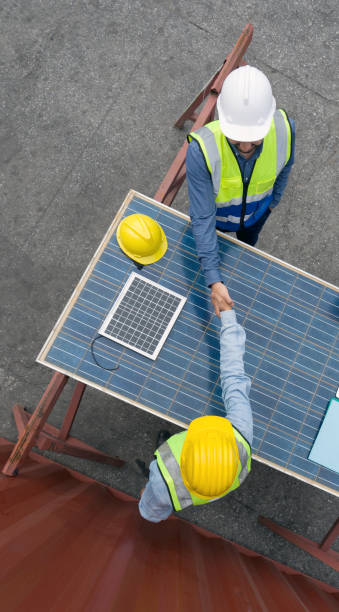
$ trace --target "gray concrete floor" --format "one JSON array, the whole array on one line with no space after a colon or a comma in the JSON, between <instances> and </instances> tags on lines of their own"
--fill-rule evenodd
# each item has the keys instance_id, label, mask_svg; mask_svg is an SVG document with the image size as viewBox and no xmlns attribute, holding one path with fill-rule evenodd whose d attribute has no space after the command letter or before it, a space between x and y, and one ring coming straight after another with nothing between
<instances>
[{"instance_id":1,"label":"gray concrete floor","mask_svg":"<svg viewBox=\"0 0 339 612\"><path fill-rule=\"evenodd\" d=\"M130 187L152 197L186 135L172 127L175 121L220 65L248 21L254 25L254 38L246 55L247 61L263 70L271 80L277 101L296 120L297 144L295 167L282 202L271 216L260 237L259 248L332 283L338 284L338 208L335 196L338 179L335 168L335 0L286 0L230 2L201 0L172 2L105 0L2 0L0 8L0 47L1 91L0 124L1 220L0 262L1 312L1 411L0 434L14 441L17 437L11 411L15 401L33 409L50 378L50 371L35 363L35 358ZM255 462L251 477L233 495L213 504L181 513L183 518L317 578L339 586L335 572L256 523L261 513L319 542L338 516L338 498ZM117 454L128 461L122 470L57 455L57 460L137 497L144 482L134 463L136 456L150 462L158 429L167 424L158 418L88 388L71 433L110 454ZM60 425L70 391L66 391L49 420ZM185 185L173 206L187 213L187 194Z\"/></svg>"}]
</instances>

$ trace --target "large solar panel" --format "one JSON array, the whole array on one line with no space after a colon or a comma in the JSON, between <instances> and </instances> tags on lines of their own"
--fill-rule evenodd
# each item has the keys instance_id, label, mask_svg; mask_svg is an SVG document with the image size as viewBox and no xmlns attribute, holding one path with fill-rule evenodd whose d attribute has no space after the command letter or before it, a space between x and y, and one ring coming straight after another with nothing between
<instances>
[{"instance_id":1,"label":"large solar panel","mask_svg":"<svg viewBox=\"0 0 339 612\"><path fill-rule=\"evenodd\" d=\"M186 298L158 284L135 273L132 273L107 316L99 331L100 334L152 359L156 359L177 317L185 302Z\"/></svg>"},{"instance_id":2,"label":"large solar panel","mask_svg":"<svg viewBox=\"0 0 339 612\"><path fill-rule=\"evenodd\" d=\"M197 257L190 224L187 216L131 190L40 354L37 361L85 383L185 427L193 418L207 414L225 415L219 382L219 321L213 311ZM245 369L252 379L251 402L254 418L254 458L337 495L339 491L339 475L309 460L308 456L331 398L336 392L339 368L339 297L337 288L329 284L228 236L219 234L219 243L222 274L235 304L238 320L246 329ZM152 360L105 337L98 338L94 347L101 367L94 361L91 352L92 342L135 266L120 250L115 235L118 224L123 217L134 213L148 214L160 223L167 237L168 249L163 258L138 272L142 276L184 296L187 300L156 360ZM120 368L113 371L104 370L116 364Z\"/></svg>"}]
</instances>

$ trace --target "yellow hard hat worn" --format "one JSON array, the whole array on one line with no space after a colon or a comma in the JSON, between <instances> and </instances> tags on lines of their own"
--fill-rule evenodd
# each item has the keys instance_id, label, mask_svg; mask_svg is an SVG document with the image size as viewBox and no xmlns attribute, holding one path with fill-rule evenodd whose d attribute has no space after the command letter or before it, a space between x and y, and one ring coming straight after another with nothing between
<instances>
[{"instance_id":1,"label":"yellow hard hat worn","mask_svg":"<svg viewBox=\"0 0 339 612\"><path fill-rule=\"evenodd\" d=\"M239 461L239 453L231 423L226 418L215 416L205 416L194 419L189 425L180 458L180 467L185 486L192 493L198 497L205 499L211 499L224 495L233 483L238 469Z\"/></svg>"},{"instance_id":2,"label":"yellow hard hat worn","mask_svg":"<svg viewBox=\"0 0 339 612\"><path fill-rule=\"evenodd\" d=\"M117 229L117 240L120 247L125 254L133 260L143 265L151 264L157 261L163 256L167 249L167 242L166 237L160 225L155 220L148 216L143 214L133 214L124 218L120 223Z\"/></svg>"}]
</instances>

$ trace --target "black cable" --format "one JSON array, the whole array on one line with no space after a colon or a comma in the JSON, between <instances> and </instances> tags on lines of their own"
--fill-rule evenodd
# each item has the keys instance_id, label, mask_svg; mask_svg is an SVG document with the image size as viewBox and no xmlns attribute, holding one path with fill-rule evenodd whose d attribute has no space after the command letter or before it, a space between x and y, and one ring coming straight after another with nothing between
<instances>
[{"instance_id":1,"label":"black cable","mask_svg":"<svg viewBox=\"0 0 339 612\"><path fill-rule=\"evenodd\" d=\"M134 263L138 270L142 270L144 266L142 265L144 264L141 264L132 259L133 263Z\"/></svg>"},{"instance_id":2,"label":"black cable","mask_svg":"<svg viewBox=\"0 0 339 612\"><path fill-rule=\"evenodd\" d=\"M118 369L119 367L119 365L116 366L112 368L107 368L101 365L97 360L94 354L94 352L93 347L95 342L100 338L103 336L99 335L97 337L93 339L90 345L90 346L92 357L96 365L101 368L108 371L113 371Z\"/></svg>"}]
</instances>

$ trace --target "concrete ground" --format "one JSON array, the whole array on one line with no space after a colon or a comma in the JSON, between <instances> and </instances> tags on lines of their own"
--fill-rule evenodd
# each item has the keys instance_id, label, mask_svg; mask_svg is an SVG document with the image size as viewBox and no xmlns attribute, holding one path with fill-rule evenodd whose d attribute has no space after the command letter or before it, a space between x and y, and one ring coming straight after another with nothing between
<instances>
[{"instance_id":1,"label":"concrete ground","mask_svg":"<svg viewBox=\"0 0 339 612\"><path fill-rule=\"evenodd\" d=\"M180 0L176 2L104 0L2 0L0 7L1 116L0 121L1 222L0 260L1 322L1 411L0 434L14 441L17 435L10 409L16 401L32 409L38 401L52 373L34 360L130 187L152 197L186 135L172 125L223 61L248 21L254 25L254 38L246 55L247 61L263 70L270 79L279 105L287 110L296 121L297 145L295 166L282 202L271 216L260 237L258 247L332 283L338 284L338 208L335 196L338 178L335 174L335 20L336 4L335 0L263 1ZM319 542L339 515L338 498L255 462L251 477L234 494L216 503L181 513L185 519L326 582L339 586L336 572L256 523L261 513ZM92 389L87 390L71 433L110 454L117 454L128 461L121 470L86 461L57 456L57 460L137 497L145 481L134 463L136 456L150 462L158 429L167 424L158 418ZM70 391L66 391L49 420L60 425ZM185 185L173 205L187 213L187 193ZM170 423L169 428L173 433L178 429Z\"/></svg>"}]
</instances>

